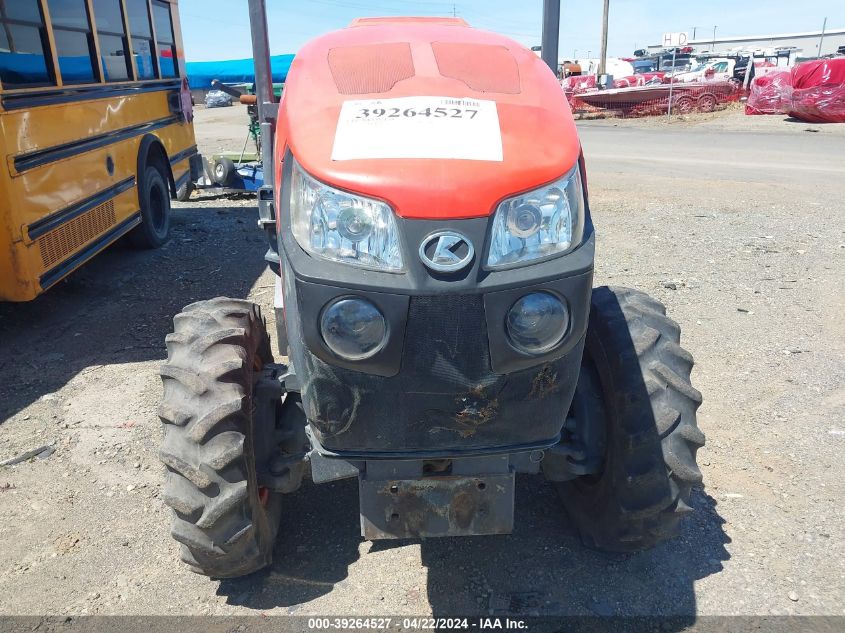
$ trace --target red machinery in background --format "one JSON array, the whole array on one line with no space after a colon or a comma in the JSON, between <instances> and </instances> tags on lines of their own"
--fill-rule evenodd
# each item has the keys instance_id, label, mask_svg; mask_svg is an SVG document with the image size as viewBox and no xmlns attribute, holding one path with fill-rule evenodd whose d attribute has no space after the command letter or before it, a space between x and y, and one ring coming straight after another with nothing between
<instances>
[{"instance_id":1,"label":"red machinery in background","mask_svg":"<svg viewBox=\"0 0 845 633\"><path fill-rule=\"evenodd\" d=\"M792 83L791 101L789 105L788 114L804 121L819 123L845 123L845 57L815 60L803 63L793 68L791 75Z\"/></svg>"},{"instance_id":2,"label":"red machinery in background","mask_svg":"<svg viewBox=\"0 0 845 633\"><path fill-rule=\"evenodd\" d=\"M812 60L796 66L789 72L778 72L756 77L752 82L746 108L746 114L785 114L804 121L816 123L828 123L845 122L845 56L839 58Z\"/></svg>"}]
</instances>

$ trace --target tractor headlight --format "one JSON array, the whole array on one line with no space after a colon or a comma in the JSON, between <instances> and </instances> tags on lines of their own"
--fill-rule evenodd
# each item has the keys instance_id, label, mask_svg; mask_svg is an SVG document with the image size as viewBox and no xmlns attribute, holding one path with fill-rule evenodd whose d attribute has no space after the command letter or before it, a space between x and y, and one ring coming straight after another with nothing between
<instances>
[{"instance_id":1,"label":"tractor headlight","mask_svg":"<svg viewBox=\"0 0 845 633\"><path fill-rule=\"evenodd\" d=\"M561 179L543 187L505 200L499 204L494 217L492 235L487 262L487 268L496 268L527 264L535 260L563 254L579 244L583 234L585 206L579 166L577 163L574 168Z\"/></svg>"},{"instance_id":2,"label":"tractor headlight","mask_svg":"<svg viewBox=\"0 0 845 633\"><path fill-rule=\"evenodd\" d=\"M304 172L295 161L292 172L291 196L290 203L292 231L297 242L310 255L366 268L388 271L400 271L403 267L396 224L393 212L386 203L335 189L316 180Z\"/></svg>"},{"instance_id":3,"label":"tractor headlight","mask_svg":"<svg viewBox=\"0 0 845 633\"><path fill-rule=\"evenodd\" d=\"M567 331L570 319L569 311L564 301L548 292L532 292L520 298L509 310L506 320L506 329L512 344L521 351L535 355L545 353L560 343Z\"/></svg>"},{"instance_id":4,"label":"tractor headlight","mask_svg":"<svg viewBox=\"0 0 845 633\"><path fill-rule=\"evenodd\" d=\"M382 349L387 339L387 326L385 318L375 305L365 299L354 297L347 297L334 302L324 309L320 321L321 332L326 345L339 357L353 361L363 360L371 357Z\"/></svg>"}]
</instances>

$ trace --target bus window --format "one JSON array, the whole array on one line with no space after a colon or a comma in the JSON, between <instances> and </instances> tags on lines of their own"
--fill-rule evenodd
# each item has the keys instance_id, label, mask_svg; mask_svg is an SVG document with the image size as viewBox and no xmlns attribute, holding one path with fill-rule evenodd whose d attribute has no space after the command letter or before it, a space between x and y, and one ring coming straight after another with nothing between
<instances>
[{"instance_id":1,"label":"bus window","mask_svg":"<svg viewBox=\"0 0 845 633\"><path fill-rule=\"evenodd\" d=\"M94 10L97 30L105 77L105 81L125 81L131 79L131 66L127 52L125 31L120 4L120 0L94 0Z\"/></svg>"},{"instance_id":2,"label":"bus window","mask_svg":"<svg viewBox=\"0 0 845 633\"><path fill-rule=\"evenodd\" d=\"M44 85L53 83L46 59L47 44L43 18L37 0L0 0L0 80L5 88Z\"/></svg>"},{"instance_id":3,"label":"bus window","mask_svg":"<svg viewBox=\"0 0 845 633\"><path fill-rule=\"evenodd\" d=\"M60 71L63 83L90 83L96 81L95 70L93 59L94 50L89 18L85 0L48 0L48 5Z\"/></svg>"},{"instance_id":4,"label":"bus window","mask_svg":"<svg viewBox=\"0 0 845 633\"><path fill-rule=\"evenodd\" d=\"M39 6L38 0L0 0L0 7L2 7L3 18L6 19L43 24L43 22Z\"/></svg>"},{"instance_id":5,"label":"bus window","mask_svg":"<svg viewBox=\"0 0 845 633\"><path fill-rule=\"evenodd\" d=\"M126 7L132 44L133 54L135 58L138 79L155 79L155 70L153 63L152 43L153 43L147 0L126 0Z\"/></svg>"},{"instance_id":6,"label":"bus window","mask_svg":"<svg viewBox=\"0 0 845 633\"><path fill-rule=\"evenodd\" d=\"M190 189L191 179L201 172L187 91L187 82L174 78L184 75L184 60L176 0L0 0L0 187L0 301L30 301L123 237L137 246L153 248L164 244L170 233L170 200L180 188Z\"/></svg>"},{"instance_id":7,"label":"bus window","mask_svg":"<svg viewBox=\"0 0 845 633\"><path fill-rule=\"evenodd\" d=\"M153 0L152 4L156 31L156 35L158 46L159 65L162 77L167 78L179 76L175 62L176 57L170 5L158 0Z\"/></svg>"}]
</instances>

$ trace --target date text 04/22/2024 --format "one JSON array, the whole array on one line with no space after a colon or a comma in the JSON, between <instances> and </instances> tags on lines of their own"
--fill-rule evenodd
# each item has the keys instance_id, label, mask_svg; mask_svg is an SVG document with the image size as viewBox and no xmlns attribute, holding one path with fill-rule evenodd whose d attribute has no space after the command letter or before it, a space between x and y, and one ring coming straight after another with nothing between
<instances>
[{"instance_id":1,"label":"date text 04/22/2024","mask_svg":"<svg viewBox=\"0 0 845 633\"><path fill-rule=\"evenodd\" d=\"M404 630L525 630L529 627L525 621L517 618L501 617L459 618L414 617L396 618L373 617L375 618L309 618L307 627L311 630L390 630L400 627Z\"/></svg>"}]
</instances>

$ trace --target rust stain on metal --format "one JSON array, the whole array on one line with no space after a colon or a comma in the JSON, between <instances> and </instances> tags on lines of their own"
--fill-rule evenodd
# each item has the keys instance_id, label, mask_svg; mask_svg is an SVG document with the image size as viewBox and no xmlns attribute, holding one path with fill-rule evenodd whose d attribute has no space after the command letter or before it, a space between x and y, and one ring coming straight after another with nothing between
<instances>
[{"instance_id":1,"label":"rust stain on metal","mask_svg":"<svg viewBox=\"0 0 845 633\"><path fill-rule=\"evenodd\" d=\"M431 494L437 492L434 486L427 486L420 480L413 489L400 484L389 482L378 491L379 496L386 497L388 502L385 506L385 521L394 531L416 537L426 536L429 532L428 524L436 516L447 518L448 506L434 501Z\"/></svg>"},{"instance_id":2,"label":"rust stain on metal","mask_svg":"<svg viewBox=\"0 0 845 633\"><path fill-rule=\"evenodd\" d=\"M532 382L532 387L529 395L529 399L544 399L555 393L559 390L558 375L552 368L551 364L546 364L536 375Z\"/></svg>"},{"instance_id":3,"label":"rust stain on metal","mask_svg":"<svg viewBox=\"0 0 845 633\"><path fill-rule=\"evenodd\" d=\"M431 476L416 480L362 481L360 490L363 533L366 538L375 539L506 533L513 527L513 474L498 474L474 477L450 476Z\"/></svg>"},{"instance_id":4,"label":"rust stain on metal","mask_svg":"<svg viewBox=\"0 0 845 633\"><path fill-rule=\"evenodd\" d=\"M467 530L470 526L478 508L476 501L471 494L465 491L461 491L455 495L449 509L449 520L450 526L454 525L461 530Z\"/></svg>"},{"instance_id":5,"label":"rust stain on metal","mask_svg":"<svg viewBox=\"0 0 845 633\"><path fill-rule=\"evenodd\" d=\"M502 494L498 487L485 494L485 485L479 486L475 479L446 476L434 476L411 482L398 481L388 482L378 490L378 495L389 500L385 507L385 518L389 525L393 523L400 531L417 536L428 536L441 531L433 528L432 521L439 517L447 520L448 528L446 533L463 533L470 529L477 515L486 516L487 501L485 497L491 493Z\"/></svg>"},{"instance_id":6,"label":"rust stain on metal","mask_svg":"<svg viewBox=\"0 0 845 633\"><path fill-rule=\"evenodd\" d=\"M460 409L454 418L458 425L457 432L464 438L472 437L479 427L490 422L496 418L498 414L499 405L497 397L489 398L485 386L479 385L472 388L468 393L457 398L456 403Z\"/></svg>"}]
</instances>

